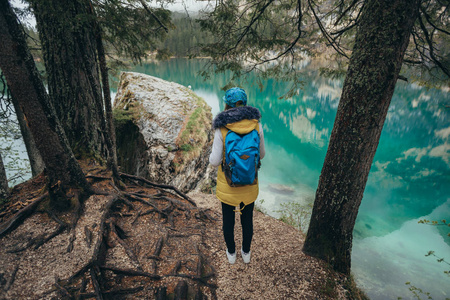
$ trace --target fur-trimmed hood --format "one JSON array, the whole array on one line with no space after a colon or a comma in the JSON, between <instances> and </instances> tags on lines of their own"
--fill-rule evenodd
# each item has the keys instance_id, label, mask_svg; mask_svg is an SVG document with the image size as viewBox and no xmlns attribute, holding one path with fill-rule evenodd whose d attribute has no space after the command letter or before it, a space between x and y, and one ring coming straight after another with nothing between
<instances>
[{"instance_id":1,"label":"fur-trimmed hood","mask_svg":"<svg viewBox=\"0 0 450 300\"><path fill-rule=\"evenodd\" d=\"M246 119L249 120L255 120L259 121L261 117L260 111L256 108L249 106L240 106L242 107L237 107L226 110L221 112L214 118L213 123L213 129L217 129L223 127L224 127L228 124L235 123Z\"/></svg>"}]
</instances>

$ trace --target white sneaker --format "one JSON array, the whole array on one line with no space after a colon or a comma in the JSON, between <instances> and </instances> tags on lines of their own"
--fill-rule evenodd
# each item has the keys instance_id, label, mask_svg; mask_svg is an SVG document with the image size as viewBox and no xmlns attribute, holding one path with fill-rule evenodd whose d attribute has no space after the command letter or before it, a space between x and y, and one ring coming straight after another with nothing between
<instances>
[{"instance_id":1,"label":"white sneaker","mask_svg":"<svg viewBox=\"0 0 450 300\"><path fill-rule=\"evenodd\" d=\"M236 252L232 254L229 253L227 249L226 251L227 257L230 264L234 264L236 260Z\"/></svg>"},{"instance_id":2,"label":"white sneaker","mask_svg":"<svg viewBox=\"0 0 450 300\"><path fill-rule=\"evenodd\" d=\"M241 255L245 264L246 264L250 263L251 253L251 251L250 251L247 253L243 252L242 247L241 250Z\"/></svg>"}]
</instances>

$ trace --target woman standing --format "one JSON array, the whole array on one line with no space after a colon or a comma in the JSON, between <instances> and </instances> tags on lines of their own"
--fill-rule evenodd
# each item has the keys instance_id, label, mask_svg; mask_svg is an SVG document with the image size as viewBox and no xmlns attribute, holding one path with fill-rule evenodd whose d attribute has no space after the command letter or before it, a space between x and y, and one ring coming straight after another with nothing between
<instances>
[{"instance_id":1,"label":"woman standing","mask_svg":"<svg viewBox=\"0 0 450 300\"><path fill-rule=\"evenodd\" d=\"M260 140L259 148L261 160L265 156L264 137L261 122L259 122L261 117L260 111L256 108L247 106L247 95L243 89L235 87L227 90L223 99L225 102L225 110L217 115L213 121L213 128L215 132L212 150L209 160L210 164L219 167L217 179L216 197L222 202L223 224L223 233L227 248L226 253L230 264L234 264L236 260L236 253L234 237L235 212L240 212L241 222L243 237L241 253L244 263L249 263L251 254L250 250L253 233L253 216L254 202L258 196L259 190L258 182L256 179L256 184L234 187L229 185L222 168L222 163L224 160L224 146L226 136L229 130L242 135L257 129Z\"/></svg>"}]
</instances>

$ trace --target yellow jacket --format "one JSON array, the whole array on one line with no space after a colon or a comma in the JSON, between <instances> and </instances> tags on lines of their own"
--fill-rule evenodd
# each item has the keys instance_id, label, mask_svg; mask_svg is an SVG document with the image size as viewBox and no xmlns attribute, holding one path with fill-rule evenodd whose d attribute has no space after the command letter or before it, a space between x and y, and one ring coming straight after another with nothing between
<instances>
[{"instance_id":1,"label":"yellow jacket","mask_svg":"<svg viewBox=\"0 0 450 300\"><path fill-rule=\"evenodd\" d=\"M258 195L259 191L259 184L242 186L240 187L232 187L228 185L226 178L221 165L219 167L217 178L216 197L221 201L229 205L238 206L242 202L246 205L250 204L255 201ZM244 134L248 133L254 129L259 130L259 126L258 121L253 119L254 120L243 120L236 123L230 124L227 125L227 128L222 127L221 131L224 142L228 130L231 130L239 134Z\"/></svg>"},{"instance_id":2,"label":"yellow jacket","mask_svg":"<svg viewBox=\"0 0 450 300\"><path fill-rule=\"evenodd\" d=\"M245 134L250 132L255 128L261 136L260 153L261 159L264 155L264 141L261 127L259 123L260 115L259 111L255 108L251 107L239 107L220 113L213 122L213 129L220 129L221 137L220 139L214 138L213 152L217 152L219 148L223 152L218 156L219 153L211 153L210 159L210 163L214 165L219 165L217 178L216 197L223 203L233 206L237 206L242 202L246 205L253 203L257 198L259 191L259 184L236 187L229 186L226 179L220 163L224 159L225 139L228 130L231 130L239 134ZM243 116L236 119L236 112ZM221 161L217 160L217 156L220 157ZM233 123L227 123L227 121L233 121ZM218 145L219 142L224 144ZM227 117L231 114L231 118Z\"/></svg>"}]
</instances>

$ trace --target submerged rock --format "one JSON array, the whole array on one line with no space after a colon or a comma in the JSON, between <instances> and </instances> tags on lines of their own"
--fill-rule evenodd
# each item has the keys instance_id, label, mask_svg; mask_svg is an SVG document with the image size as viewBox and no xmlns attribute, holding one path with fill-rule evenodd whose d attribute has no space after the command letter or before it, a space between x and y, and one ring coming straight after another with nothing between
<instances>
[{"instance_id":1,"label":"submerged rock","mask_svg":"<svg viewBox=\"0 0 450 300\"><path fill-rule=\"evenodd\" d=\"M280 184L269 184L269 190L271 190L273 192L280 194L289 194L289 195L294 193L295 192L294 188L291 187L286 185Z\"/></svg>"},{"instance_id":2,"label":"submerged rock","mask_svg":"<svg viewBox=\"0 0 450 300\"><path fill-rule=\"evenodd\" d=\"M172 185L185 192L205 185L209 185L214 172L214 168L208 168L208 159L212 144L213 135L211 129L212 114L211 109L205 101L188 88L176 83L170 82L148 75L130 72L122 72L118 89L115 99L114 109L117 140L119 166L123 172L147 178L152 181Z\"/></svg>"}]
</instances>

